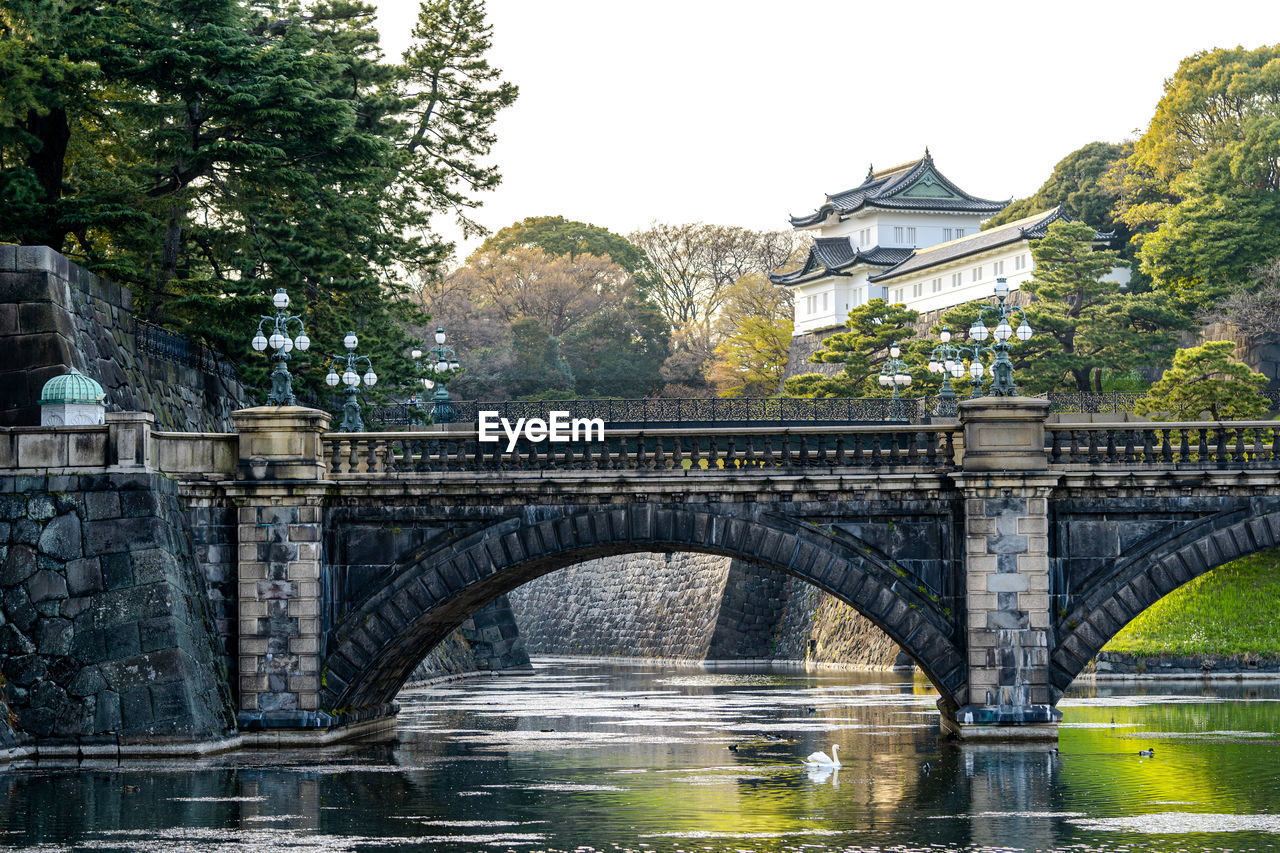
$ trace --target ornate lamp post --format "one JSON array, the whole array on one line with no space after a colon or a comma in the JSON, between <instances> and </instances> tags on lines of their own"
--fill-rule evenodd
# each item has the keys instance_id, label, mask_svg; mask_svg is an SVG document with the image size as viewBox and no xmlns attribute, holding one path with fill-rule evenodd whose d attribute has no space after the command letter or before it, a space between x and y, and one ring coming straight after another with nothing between
<instances>
[{"instance_id":1,"label":"ornate lamp post","mask_svg":"<svg viewBox=\"0 0 1280 853\"><path fill-rule=\"evenodd\" d=\"M276 363L271 375L271 390L267 399L268 405L287 406L296 405L296 398L292 391L291 378L287 365L292 350L305 351L309 348L310 340L305 331L305 326L300 316L286 314L291 299L283 288L278 288L272 300L277 312L274 316L261 315L257 333L250 342L254 351L263 352L269 348L275 351L270 356ZM296 323L298 331L297 337L290 337L289 328ZM264 326L268 332L264 335Z\"/></svg>"},{"instance_id":2,"label":"ornate lamp post","mask_svg":"<svg viewBox=\"0 0 1280 853\"><path fill-rule=\"evenodd\" d=\"M1015 335L1022 341L1028 341L1033 333L1022 307L1007 308L1004 304L1010 290L1004 278L998 278L994 289L999 303L996 307L987 306L982 308L969 331L970 338L978 342L984 342L989 335L994 338L994 360L991 367L992 380L990 393L995 396L1017 396L1017 390L1012 378L1013 368L1008 356L1010 348L1009 339ZM997 323L994 330L989 330L982 320L989 313ZM1022 321L1015 331L1009 322L1016 311Z\"/></svg>"},{"instance_id":3,"label":"ornate lamp post","mask_svg":"<svg viewBox=\"0 0 1280 853\"><path fill-rule=\"evenodd\" d=\"M335 387L341 382L345 387L346 400L343 407L343 417L338 432L364 432L364 425L358 400L358 388L362 381L365 386L372 387L377 383L378 378L368 357L354 354L359 342L354 332L349 332L343 342L347 351L347 355L330 355L330 369L325 380L328 386ZM366 372L362 375L357 372L356 367L361 360L365 363Z\"/></svg>"},{"instance_id":4,"label":"ornate lamp post","mask_svg":"<svg viewBox=\"0 0 1280 853\"><path fill-rule=\"evenodd\" d=\"M969 369L971 388L970 400L984 396L982 392L986 370L982 361L983 356L994 351L989 347L983 347L976 343L969 347L962 348L970 357L971 362Z\"/></svg>"},{"instance_id":5,"label":"ornate lamp post","mask_svg":"<svg viewBox=\"0 0 1280 853\"><path fill-rule=\"evenodd\" d=\"M900 358L901 352L898 342L894 341L890 346L888 358L881 369L878 381L881 387L892 387L892 400L890 408L890 418L898 420L903 419L901 398L898 389L908 387L912 381L907 364Z\"/></svg>"},{"instance_id":6,"label":"ornate lamp post","mask_svg":"<svg viewBox=\"0 0 1280 853\"><path fill-rule=\"evenodd\" d=\"M952 334L945 325L940 332L941 344L933 349L928 367L931 373L941 373L943 382L939 395L938 415L942 417L954 417L958 414L956 394L950 381L952 377L959 379L965 374L962 349L950 343Z\"/></svg>"},{"instance_id":7,"label":"ornate lamp post","mask_svg":"<svg viewBox=\"0 0 1280 853\"><path fill-rule=\"evenodd\" d=\"M425 353L435 360L422 370L428 375L423 380L424 387L430 389L434 383L435 391L432 397L433 405L431 416L435 423L452 423L456 417L456 411L451 402L446 382L452 378L460 368L455 352L452 348L445 345L446 335L443 327L439 326L435 333L436 346ZM420 350L414 349L411 356L417 361L425 354Z\"/></svg>"}]
</instances>

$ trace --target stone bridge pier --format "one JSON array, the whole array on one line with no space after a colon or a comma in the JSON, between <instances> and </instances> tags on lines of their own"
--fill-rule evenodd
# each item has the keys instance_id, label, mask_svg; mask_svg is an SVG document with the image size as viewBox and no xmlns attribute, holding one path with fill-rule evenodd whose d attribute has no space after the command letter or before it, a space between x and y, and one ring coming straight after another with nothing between
<instances>
[{"instance_id":1,"label":"stone bridge pier","mask_svg":"<svg viewBox=\"0 0 1280 853\"><path fill-rule=\"evenodd\" d=\"M321 452L321 437L331 422L329 413L298 407L247 409L233 414L240 442L235 484L226 488L227 497L234 503L237 518L238 578L237 718L240 729L327 727L335 721L319 711L320 665L321 544L323 529L323 510L329 486Z\"/></svg>"},{"instance_id":2,"label":"stone bridge pier","mask_svg":"<svg viewBox=\"0 0 1280 853\"><path fill-rule=\"evenodd\" d=\"M1048 400L1017 398L995 398L961 403L966 445L962 472L956 475L963 501L967 663L968 667L967 702L952 713L942 715L942 728L962 737L1053 737L1061 714L1054 708L1049 668L1050 637L1049 496L1062 475L1049 472L1044 446Z\"/></svg>"}]
</instances>

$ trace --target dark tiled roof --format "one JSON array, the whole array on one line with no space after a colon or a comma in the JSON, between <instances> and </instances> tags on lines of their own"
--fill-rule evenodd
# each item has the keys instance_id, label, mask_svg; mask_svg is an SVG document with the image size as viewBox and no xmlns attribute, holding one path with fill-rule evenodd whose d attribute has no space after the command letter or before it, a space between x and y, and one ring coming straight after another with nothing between
<instances>
[{"instance_id":1,"label":"dark tiled roof","mask_svg":"<svg viewBox=\"0 0 1280 853\"><path fill-rule=\"evenodd\" d=\"M1044 236L1049 225L1060 219L1069 219L1060 206L1050 210L962 238L917 250L899 264L879 274L871 276L870 281L880 282L1025 239L1038 239Z\"/></svg>"},{"instance_id":2,"label":"dark tiled roof","mask_svg":"<svg viewBox=\"0 0 1280 853\"><path fill-rule=\"evenodd\" d=\"M1004 208L1009 202L988 200L975 197L963 191L938 171L927 149L925 156L919 160L879 172L872 172L860 186L826 196L828 200L813 213L806 216L791 217L791 224L798 229L823 223L831 214L845 215L866 207L900 210L936 210L960 213L993 214ZM919 195L904 195L918 186L924 186L925 190Z\"/></svg>"},{"instance_id":3,"label":"dark tiled roof","mask_svg":"<svg viewBox=\"0 0 1280 853\"><path fill-rule=\"evenodd\" d=\"M846 270L861 263L888 268L899 263L910 255L913 250L904 248L886 248L877 246L865 251L854 248L848 237L817 238L802 268L785 273L770 275L770 280L775 284L788 286L807 282L833 275L846 275Z\"/></svg>"}]
</instances>

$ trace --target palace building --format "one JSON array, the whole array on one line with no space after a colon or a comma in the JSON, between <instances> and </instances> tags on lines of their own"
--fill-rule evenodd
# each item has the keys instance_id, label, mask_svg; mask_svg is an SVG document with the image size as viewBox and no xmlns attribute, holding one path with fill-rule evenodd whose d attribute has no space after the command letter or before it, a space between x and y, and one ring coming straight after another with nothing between
<instances>
[{"instance_id":1,"label":"palace building","mask_svg":"<svg viewBox=\"0 0 1280 853\"><path fill-rule=\"evenodd\" d=\"M1010 203L976 197L959 188L939 171L927 149L923 158L885 170L869 172L862 185L832 195L811 215L790 218L793 228L817 232L810 253L801 269L770 276L774 284L794 288L795 336L843 326L851 309L877 297L926 313L992 295L996 278L1005 278L1012 290L1030 278L1034 266L1029 243L1043 236L1049 224L1066 215L1059 207L984 231L980 224ZM1116 280L1127 279L1127 270L1119 269Z\"/></svg>"}]
</instances>

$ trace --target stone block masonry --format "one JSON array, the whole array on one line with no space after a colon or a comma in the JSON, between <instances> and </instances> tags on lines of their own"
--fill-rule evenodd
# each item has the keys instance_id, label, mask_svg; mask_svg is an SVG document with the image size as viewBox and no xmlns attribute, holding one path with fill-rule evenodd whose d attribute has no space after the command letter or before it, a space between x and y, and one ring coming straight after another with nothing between
<instances>
[{"instance_id":1,"label":"stone block masonry","mask_svg":"<svg viewBox=\"0 0 1280 853\"><path fill-rule=\"evenodd\" d=\"M0 657L4 679L3 696L15 722L16 740L51 745L147 744L215 739L235 729L222 655L215 654L214 628L202 577L197 568L173 481L157 474L96 474L42 477L0 476Z\"/></svg>"},{"instance_id":2,"label":"stone block masonry","mask_svg":"<svg viewBox=\"0 0 1280 853\"><path fill-rule=\"evenodd\" d=\"M248 404L248 395L229 364L221 363L211 373L139 350L132 293L126 288L92 274L47 247L0 245L0 426L37 426L40 421L38 398L45 382L73 367L99 382L106 392L109 409L153 413L160 429L224 432L231 429L231 412Z\"/></svg>"},{"instance_id":3,"label":"stone block masonry","mask_svg":"<svg viewBox=\"0 0 1280 853\"><path fill-rule=\"evenodd\" d=\"M532 654L652 658L687 660L766 660L864 669L891 669L908 661L895 643L858 612L810 584L775 571L730 558L696 553L639 553L587 562L546 575L509 594L519 627Z\"/></svg>"},{"instance_id":4,"label":"stone block masonry","mask_svg":"<svg viewBox=\"0 0 1280 853\"><path fill-rule=\"evenodd\" d=\"M710 655L718 618L718 606L728 579L731 560L714 555L638 553L586 562L556 571L513 591L509 596L527 647L533 654L646 657L703 660Z\"/></svg>"},{"instance_id":5,"label":"stone block masonry","mask_svg":"<svg viewBox=\"0 0 1280 853\"><path fill-rule=\"evenodd\" d=\"M503 595L478 611L457 630L432 650L410 677L406 687L447 677L484 672L524 672L532 670L524 640L518 628L508 596Z\"/></svg>"}]
</instances>

